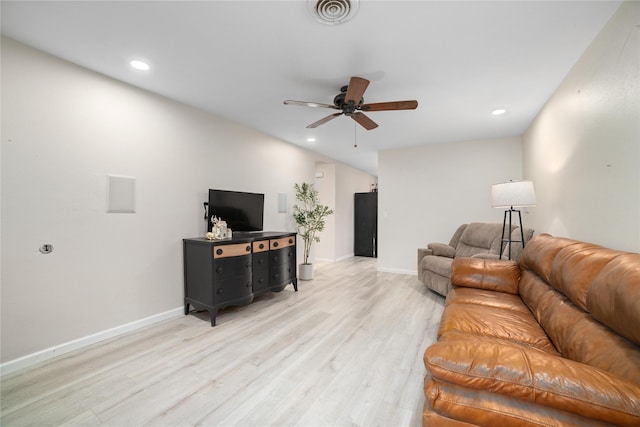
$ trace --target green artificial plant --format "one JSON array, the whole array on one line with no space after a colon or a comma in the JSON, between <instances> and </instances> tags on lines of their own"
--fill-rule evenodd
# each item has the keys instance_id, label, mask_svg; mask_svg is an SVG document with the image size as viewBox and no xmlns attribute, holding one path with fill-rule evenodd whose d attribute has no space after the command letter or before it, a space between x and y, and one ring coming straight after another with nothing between
<instances>
[{"instance_id":1,"label":"green artificial plant","mask_svg":"<svg viewBox=\"0 0 640 427\"><path fill-rule=\"evenodd\" d=\"M318 193L313 184L303 182L302 184L295 184L294 187L296 194L296 199L300 204L294 205L294 211L293 216L296 222L297 230L304 243L304 260L303 264L309 264L308 260L310 253L312 243L321 241L316 233L323 232L325 225L325 218L334 213L328 206L319 204Z\"/></svg>"}]
</instances>

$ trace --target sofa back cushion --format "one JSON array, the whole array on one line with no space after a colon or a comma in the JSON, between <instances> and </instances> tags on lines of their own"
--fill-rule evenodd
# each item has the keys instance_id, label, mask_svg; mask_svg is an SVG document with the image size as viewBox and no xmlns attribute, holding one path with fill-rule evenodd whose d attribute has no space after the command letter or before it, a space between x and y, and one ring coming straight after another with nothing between
<instances>
[{"instance_id":1,"label":"sofa back cushion","mask_svg":"<svg viewBox=\"0 0 640 427\"><path fill-rule=\"evenodd\" d=\"M555 238L545 234L534 237L525 247L520 262L523 271L519 289L520 295L561 354L565 357L600 368L640 383L640 267L640 255L615 251L587 243L561 238Z\"/></svg>"},{"instance_id":2,"label":"sofa back cushion","mask_svg":"<svg viewBox=\"0 0 640 427\"><path fill-rule=\"evenodd\" d=\"M495 223L470 223L464 230L456 247L455 257L471 257L477 254L488 254L486 253L500 255L500 248L502 229L502 224Z\"/></svg>"},{"instance_id":3,"label":"sofa back cushion","mask_svg":"<svg viewBox=\"0 0 640 427\"><path fill-rule=\"evenodd\" d=\"M461 224L454 233L449 243L449 246L456 248L458 245L462 234L468 225L469 224Z\"/></svg>"}]
</instances>

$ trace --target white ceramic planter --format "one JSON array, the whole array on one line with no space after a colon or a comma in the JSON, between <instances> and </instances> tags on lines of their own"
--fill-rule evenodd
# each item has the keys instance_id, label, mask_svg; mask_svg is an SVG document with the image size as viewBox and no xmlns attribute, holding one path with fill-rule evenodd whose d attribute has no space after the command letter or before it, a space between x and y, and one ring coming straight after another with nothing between
<instances>
[{"instance_id":1,"label":"white ceramic planter","mask_svg":"<svg viewBox=\"0 0 640 427\"><path fill-rule=\"evenodd\" d=\"M299 267L299 277L297 277L301 280L312 280L313 278L313 264L300 264Z\"/></svg>"}]
</instances>

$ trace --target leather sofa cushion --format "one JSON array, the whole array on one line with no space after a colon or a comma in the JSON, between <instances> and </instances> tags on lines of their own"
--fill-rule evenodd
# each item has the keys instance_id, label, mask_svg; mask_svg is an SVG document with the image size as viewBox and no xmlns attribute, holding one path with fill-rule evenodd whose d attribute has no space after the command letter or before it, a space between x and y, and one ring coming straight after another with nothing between
<instances>
[{"instance_id":1,"label":"leather sofa cushion","mask_svg":"<svg viewBox=\"0 0 640 427\"><path fill-rule=\"evenodd\" d=\"M596 321L587 313L577 307L566 297L551 287L530 271L523 271L520 286L520 296L530 309L540 324L563 357L594 366L640 383L640 353L637 346L619 335L614 333L606 326ZM606 297L603 297L603 303L606 303ZM629 327L638 327L637 323Z\"/></svg>"},{"instance_id":2,"label":"leather sofa cushion","mask_svg":"<svg viewBox=\"0 0 640 427\"><path fill-rule=\"evenodd\" d=\"M449 293L445 302L445 306L456 304L475 304L487 307L499 308L507 310L518 311L526 314L530 314L529 310L522 302L521 298L517 295L506 293L480 289L476 289L464 287L454 287Z\"/></svg>"},{"instance_id":3,"label":"leather sofa cushion","mask_svg":"<svg viewBox=\"0 0 640 427\"><path fill-rule=\"evenodd\" d=\"M432 345L425 352L424 359L430 378L425 379L425 394L434 406L443 401L447 408L437 408L439 413L453 418L485 425L520 425L516 418L535 420L538 416L539 425L594 425L578 416L559 412L567 410L585 417L620 425L633 426L640 425L640 409L637 404L640 399L639 388L630 381L617 377L593 367L547 353L515 344L509 345L486 338L467 337L463 340L445 340ZM523 402L530 402L538 405L533 412ZM487 423L477 423L484 416ZM508 417L501 419L501 414ZM437 388L434 394L432 388Z\"/></svg>"},{"instance_id":4,"label":"leather sofa cushion","mask_svg":"<svg viewBox=\"0 0 640 427\"><path fill-rule=\"evenodd\" d=\"M557 426L570 427L603 427L612 425L599 421L593 420L560 410L540 405L525 405L520 399L495 393L489 390L479 390L431 380L427 374L424 387L425 401L425 406L423 414L423 427L475 427L480 426L503 427Z\"/></svg>"},{"instance_id":5,"label":"leather sofa cushion","mask_svg":"<svg viewBox=\"0 0 640 427\"><path fill-rule=\"evenodd\" d=\"M587 298L587 308L593 317L619 333L636 344L640 346L640 269L636 267L640 264L640 253L627 253L618 256L610 261L601 271L591 284Z\"/></svg>"},{"instance_id":6,"label":"leather sofa cushion","mask_svg":"<svg viewBox=\"0 0 640 427\"><path fill-rule=\"evenodd\" d=\"M634 267L640 264L640 255L615 251L592 244L561 238L556 238L542 234L533 239L524 252L520 262L523 271L519 291L522 298L563 356L578 361L592 365L640 383L640 326L640 269Z\"/></svg>"},{"instance_id":7,"label":"leather sofa cushion","mask_svg":"<svg viewBox=\"0 0 640 427\"><path fill-rule=\"evenodd\" d=\"M467 260L463 263L459 262L453 263L451 273L451 282L453 286L458 286L484 289L517 294L520 275L520 269L514 261L473 258ZM490 268L491 274L487 274Z\"/></svg>"},{"instance_id":8,"label":"leather sofa cushion","mask_svg":"<svg viewBox=\"0 0 640 427\"><path fill-rule=\"evenodd\" d=\"M491 337L509 341L555 354L558 354L555 348L544 331L524 304L514 295L503 293L497 293L500 299L495 299L494 295L487 294L487 291L468 288L462 293L457 287L447 295L446 305L438 331L438 339L448 339L447 335L457 336L461 333L471 334L469 336Z\"/></svg>"}]
</instances>

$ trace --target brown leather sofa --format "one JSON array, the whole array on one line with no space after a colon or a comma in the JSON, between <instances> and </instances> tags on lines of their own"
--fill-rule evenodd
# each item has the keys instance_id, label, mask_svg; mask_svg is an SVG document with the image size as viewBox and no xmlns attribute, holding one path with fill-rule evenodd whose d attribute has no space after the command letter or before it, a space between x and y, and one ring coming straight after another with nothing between
<instances>
[{"instance_id":1,"label":"brown leather sofa","mask_svg":"<svg viewBox=\"0 0 640 427\"><path fill-rule=\"evenodd\" d=\"M487 259L458 258L453 262L451 281L454 287L448 294L438 333L438 341L425 350L424 359L427 372L424 384L425 401L423 415L423 426L600 426L605 425L640 426L640 254L615 251L592 244L541 234L528 241L519 262Z\"/></svg>"}]
</instances>

